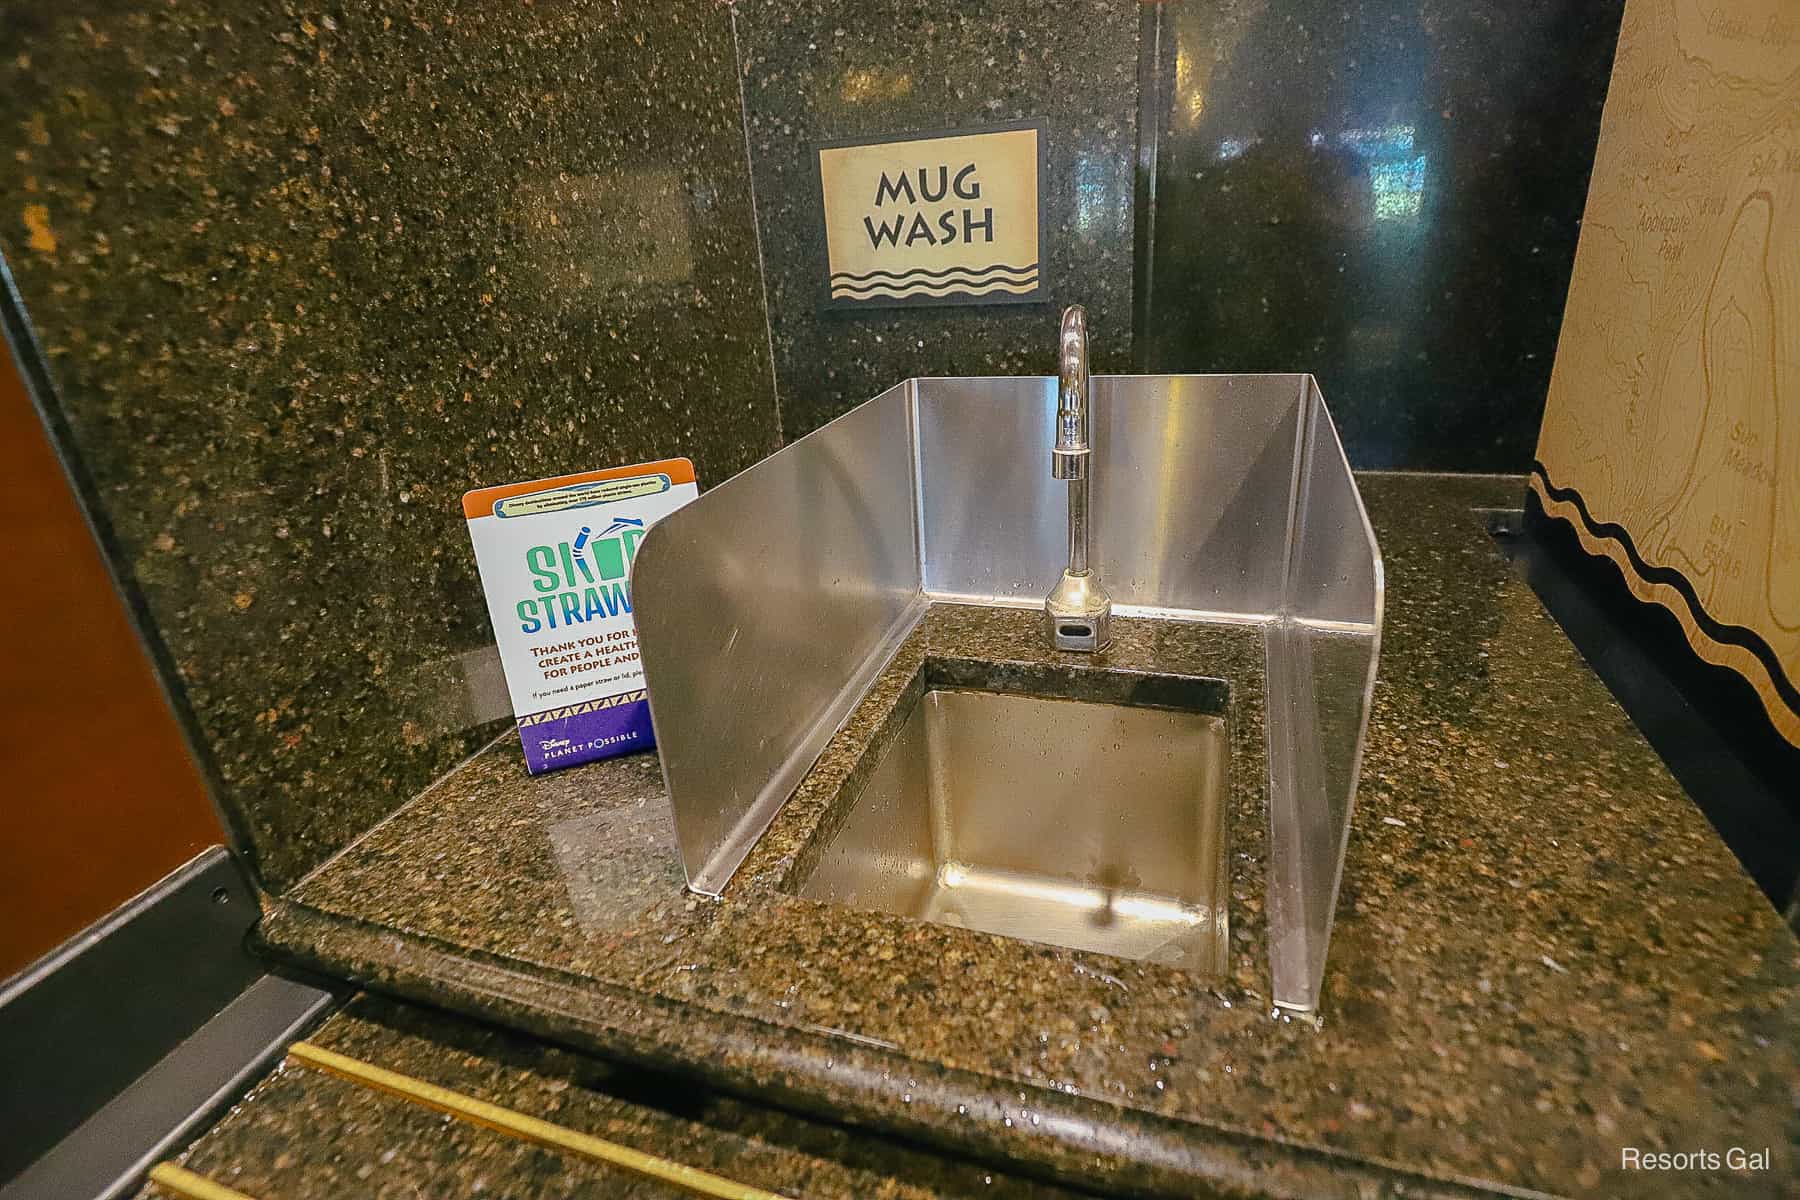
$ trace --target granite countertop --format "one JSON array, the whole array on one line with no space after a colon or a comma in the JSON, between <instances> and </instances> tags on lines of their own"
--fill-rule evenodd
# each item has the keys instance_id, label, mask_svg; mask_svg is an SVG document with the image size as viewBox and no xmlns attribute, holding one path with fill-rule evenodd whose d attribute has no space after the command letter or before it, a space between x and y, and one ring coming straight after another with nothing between
<instances>
[{"instance_id":1,"label":"granite countertop","mask_svg":"<svg viewBox=\"0 0 1800 1200\"><path fill-rule=\"evenodd\" d=\"M1319 1023L1272 1012L1262 925L1261 633L1256 628L1119 620L1115 647L1091 666L1216 676L1228 680L1233 734L1230 969L1218 978L806 901L790 889L925 656L1034 671L1075 669L1076 658L1043 649L1034 613L934 606L716 903L683 893L655 759L639 756L530 779L513 738L503 738L268 906L258 936L275 954L607 1055L694 1075L738 1091L1110 1191L1263 1195L1471 1194L1506 1189L1603 1196L1784 1195L1795 1179L1795 1083L1800 1071L1800 946L1488 537L1476 509L1517 506L1519 478L1372 474L1360 479L1384 554L1388 588L1384 648ZM1772 1148L1775 1165L1761 1174L1622 1172L1620 1148Z\"/></svg>"},{"instance_id":2,"label":"granite countertop","mask_svg":"<svg viewBox=\"0 0 1800 1200\"><path fill-rule=\"evenodd\" d=\"M981 1167L687 1087L451 1017L363 995L307 1038L315 1045L573 1130L784 1195L853 1200L930 1200L935 1197L1074 1196ZM225 1118L176 1159L189 1170L261 1200L335 1200L345 1196L435 1198L492 1195L516 1198L598 1195L618 1200L688 1197L689 1192L554 1148L534 1145L288 1059L259 1081ZM166 1200L170 1194L150 1183L139 1195Z\"/></svg>"}]
</instances>

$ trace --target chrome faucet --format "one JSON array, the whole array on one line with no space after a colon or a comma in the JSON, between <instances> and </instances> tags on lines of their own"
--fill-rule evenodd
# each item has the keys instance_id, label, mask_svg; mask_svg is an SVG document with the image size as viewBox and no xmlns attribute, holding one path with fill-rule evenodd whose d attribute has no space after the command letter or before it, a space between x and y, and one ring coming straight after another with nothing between
<instances>
[{"instance_id":1,"label":"chrome faucet","mask_svg":"<svg viewBox=\"0 0 1800 1200\"><path fill-rule=\"evenodd\" d=\"M1044 603L1051 640L1054 649L1093 652L1105 650L1110 641L1111 600L1089 563L1090 537L1090 484L1092 453L1090 430L1090 386L1087 327L1085 310L1077 304L1063 311L1059 339L1059 386L1051 464L1051 477L1068 481L1068 567Z\"/></svg>"}]
</instances>

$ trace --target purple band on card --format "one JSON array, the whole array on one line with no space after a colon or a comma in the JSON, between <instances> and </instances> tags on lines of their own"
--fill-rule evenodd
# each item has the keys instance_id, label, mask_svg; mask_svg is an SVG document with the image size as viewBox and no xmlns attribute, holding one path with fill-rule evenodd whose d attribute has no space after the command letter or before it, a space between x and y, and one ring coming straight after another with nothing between
<instances>
[{"instance_id":1,"label":"purple band on card","mask_svg":"<svg viewBox=\"0 0 1800 1200\"><path fill-rule=\"evenodd\" d=\"M655 745L648 702L641 698L602 707L579 706L576 710L518 728L529 772L533 774L651 748Z\"/></svg>"}]
</instances>

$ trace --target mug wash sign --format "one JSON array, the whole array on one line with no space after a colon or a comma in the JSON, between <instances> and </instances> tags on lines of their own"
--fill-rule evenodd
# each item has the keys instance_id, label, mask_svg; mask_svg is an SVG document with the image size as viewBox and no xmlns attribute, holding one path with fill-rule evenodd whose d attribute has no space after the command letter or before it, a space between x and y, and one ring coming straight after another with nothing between
<instances>
[{"instance_id":1,"label":"mug wash sign","mask_svg":"<svg viewBox=\"0 0 1800 1200\"><path fill-rule=\"evenodd\" d=\"M650 526L699 494L692 465L687 459L670 460L469 491L462 500L529 771L536 773L653 747L654 741L633 617L630 575L638 544Z\"/></svg>"},{"instance_id":2,"label":"mug wash sign","mask_svg":"<svg viewBox=\"0 0 1800 1200\"><path fill-rule=\"evenodd\" d=\"M821 302L828 309L876 306L1009 303L1041 300L1044 285L1040 199L1044 146L1042 127L1025 122L934 134L915 134L878 140L833 141L816 147L828 270Z\"/></svg>"}]
</instances>

